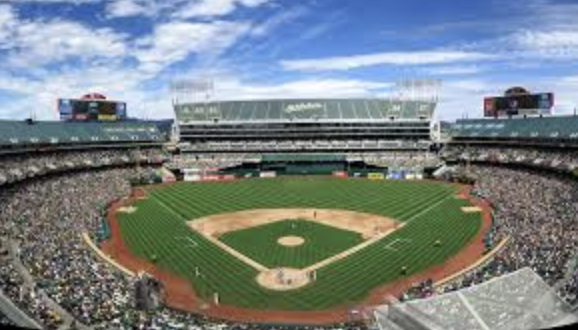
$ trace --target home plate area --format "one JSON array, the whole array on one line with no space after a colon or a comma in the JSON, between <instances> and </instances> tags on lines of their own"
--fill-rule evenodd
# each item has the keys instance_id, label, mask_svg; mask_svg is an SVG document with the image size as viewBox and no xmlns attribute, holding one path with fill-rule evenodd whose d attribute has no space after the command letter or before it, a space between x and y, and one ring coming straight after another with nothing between
<instances>
[{"instance_id":1,"label":"home plate area","mask_svg":"<svg viewBox=\"0 0 578 330\"><path fill-rule=\"evenodd\" d=\"M303 270L290 268L280 267L281 268L272 269L262 272L257 277L257 282L262 286L270 290L283 291L293 290L301 288L310 283L315 278L315 272L308 272Z\"/></svg>"}]
</instances>

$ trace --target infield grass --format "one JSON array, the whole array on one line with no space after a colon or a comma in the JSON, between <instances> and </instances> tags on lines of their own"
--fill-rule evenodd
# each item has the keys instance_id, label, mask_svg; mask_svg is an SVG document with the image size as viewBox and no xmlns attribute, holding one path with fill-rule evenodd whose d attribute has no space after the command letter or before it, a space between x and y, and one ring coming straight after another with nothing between
<instances>
[{"instance_id":1,"label":"infield grass","mask_svg":"<svg viewBox=\"0 0 578 330\"><path fill-rule=\"evenodd\" d=\"M219 239L226 244L257 262L269 268L285 267L301 269L321 261L355 246L364 241L361 234L301 219L290 219L283 221L277 222L231 232L222 235ZM291 247L280 245L278 239L287 236L297 236L306 240L302 245Z\"/></svg>"}]
</instances>

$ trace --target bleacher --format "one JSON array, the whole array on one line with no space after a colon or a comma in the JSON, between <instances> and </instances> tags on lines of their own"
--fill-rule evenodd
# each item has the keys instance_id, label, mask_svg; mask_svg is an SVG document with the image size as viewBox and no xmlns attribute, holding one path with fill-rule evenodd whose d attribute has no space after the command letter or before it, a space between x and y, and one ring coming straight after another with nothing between
<instances>
[{"instance_id":1,"label":"bleacher","mask_svg":"<svg viewBox=\"0 0 578 330\"><path fill-rule=\"evenodd\" d=\"M559 143L578 144L578 116L561 116L559 117L543 117L500 119L466 119L458 120L452 127L450 131L454 142L479 141L523 141L539 143L555 142Z\"/></svg>"},{"instance_id":2,"label":"bleacher","mask_svg":"<svg viewBox=\"0 0 578 330\"><path fill-rule=\"evenodd\" d=\"M43 146L47 145L52 146L57 145L62 146L84 144L122 144L145 143L160 143L164 142L163 136L154 124L135 122L91 123L42 122L42 121L30 123L22 121L0 121L0 147L13 148Z\"/></svg>"},{"instance_id":3,"label":"bleacher","mask_svg":"<svg viewBox=\"0 0 578 330\"><path fill-rule=\"evenodd\" d=\"M263 121L306 120L378 120L394 118L414 120L419 118L430 119L436 107L436 102L414 101L404 101L393 99L294 99L292 100L266 100L232 101L184 104L175 106L177 117L182 123L193 122L211 122L216 119L220 121Z\"/></svg>"}]
</instances>

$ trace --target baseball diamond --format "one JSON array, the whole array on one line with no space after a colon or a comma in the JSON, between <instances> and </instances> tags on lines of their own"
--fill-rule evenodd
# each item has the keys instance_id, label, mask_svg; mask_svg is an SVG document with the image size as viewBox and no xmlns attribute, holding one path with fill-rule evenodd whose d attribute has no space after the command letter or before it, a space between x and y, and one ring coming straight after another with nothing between
<instances>
[{"instance_id":1,"label":"baseball diamond","mask_svg":"<svg viewBox=\"0 0 578 330\"><path fill-rule=\"evenodd\" d=\"M260 310L321 310L363 301L373 289L441 264L462 249L480 230L482 219L480 213L463 212L462 208L472 206L468 200L457 198L458 187L438 182L418 181L375 181L359 179L339 179L323 177L293 177L269 179L250 179L227 182L198 183L194 185L183 183L147 188L148 198L134 202L135 212L117 214L123 238L130 249L141 258L150 260L151 256L157 256L156 265L180 277L188 279L199 297L208 301L218 292L220 304ZM361 234L314 222L291 219L223 234L219 239L237 252L230 254L202 234L190 228L188 223L208 216L257 209L287 209L291 208L317 208L326 210L337 209L368 213L393 219L405 225L339 260L330 263L316 270L315 280L299 289L286 291L272 290L263 287L256 280L261 272L236 256L241 254L269 267L301 268L347 249L363 241ZM305 238L304 246L292 248L277 245L277 239L284 236L296 236ZM400 273L401 267L407 267L407 274Z\"/></svg>"},{"instance_id":2,"label":"baseball diamond","mask_svg":"<svg viewBox=\"0 0 578 330\"><path fill-rule=\"evenodd\" d=\"M286 267L303 268L341 252L358 244L363 241L361 235L302 219L293 219L232 232L222 235L220 240L234 249L258 261L269 268L280 267ZM277 242L292 237L296 239L302 238L303 242L296 247L291 247Z\"/></svg>"}]
</instances>

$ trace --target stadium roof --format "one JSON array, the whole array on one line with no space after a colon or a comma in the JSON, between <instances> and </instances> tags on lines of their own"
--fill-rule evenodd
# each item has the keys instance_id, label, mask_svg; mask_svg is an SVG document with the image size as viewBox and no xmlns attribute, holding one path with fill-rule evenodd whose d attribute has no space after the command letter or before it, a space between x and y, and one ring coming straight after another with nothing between
<instances>
[{"instance_id":1,"label":"stadium roof","mask_svg":"<svg viewBox=\"0 0 578 330\"><path fill-rule=\"evenodd\" d=\"M230 101L180 104L175 106L176 116L180 123L208 122L221 121L239 122L268 121L305 121L344 120L389 120L393 117L400 119L430 119L433 115L437 103L424 101L406 101L383 99L371 99L308 99L274 100Z\"/></svg>"}]
</instances>

